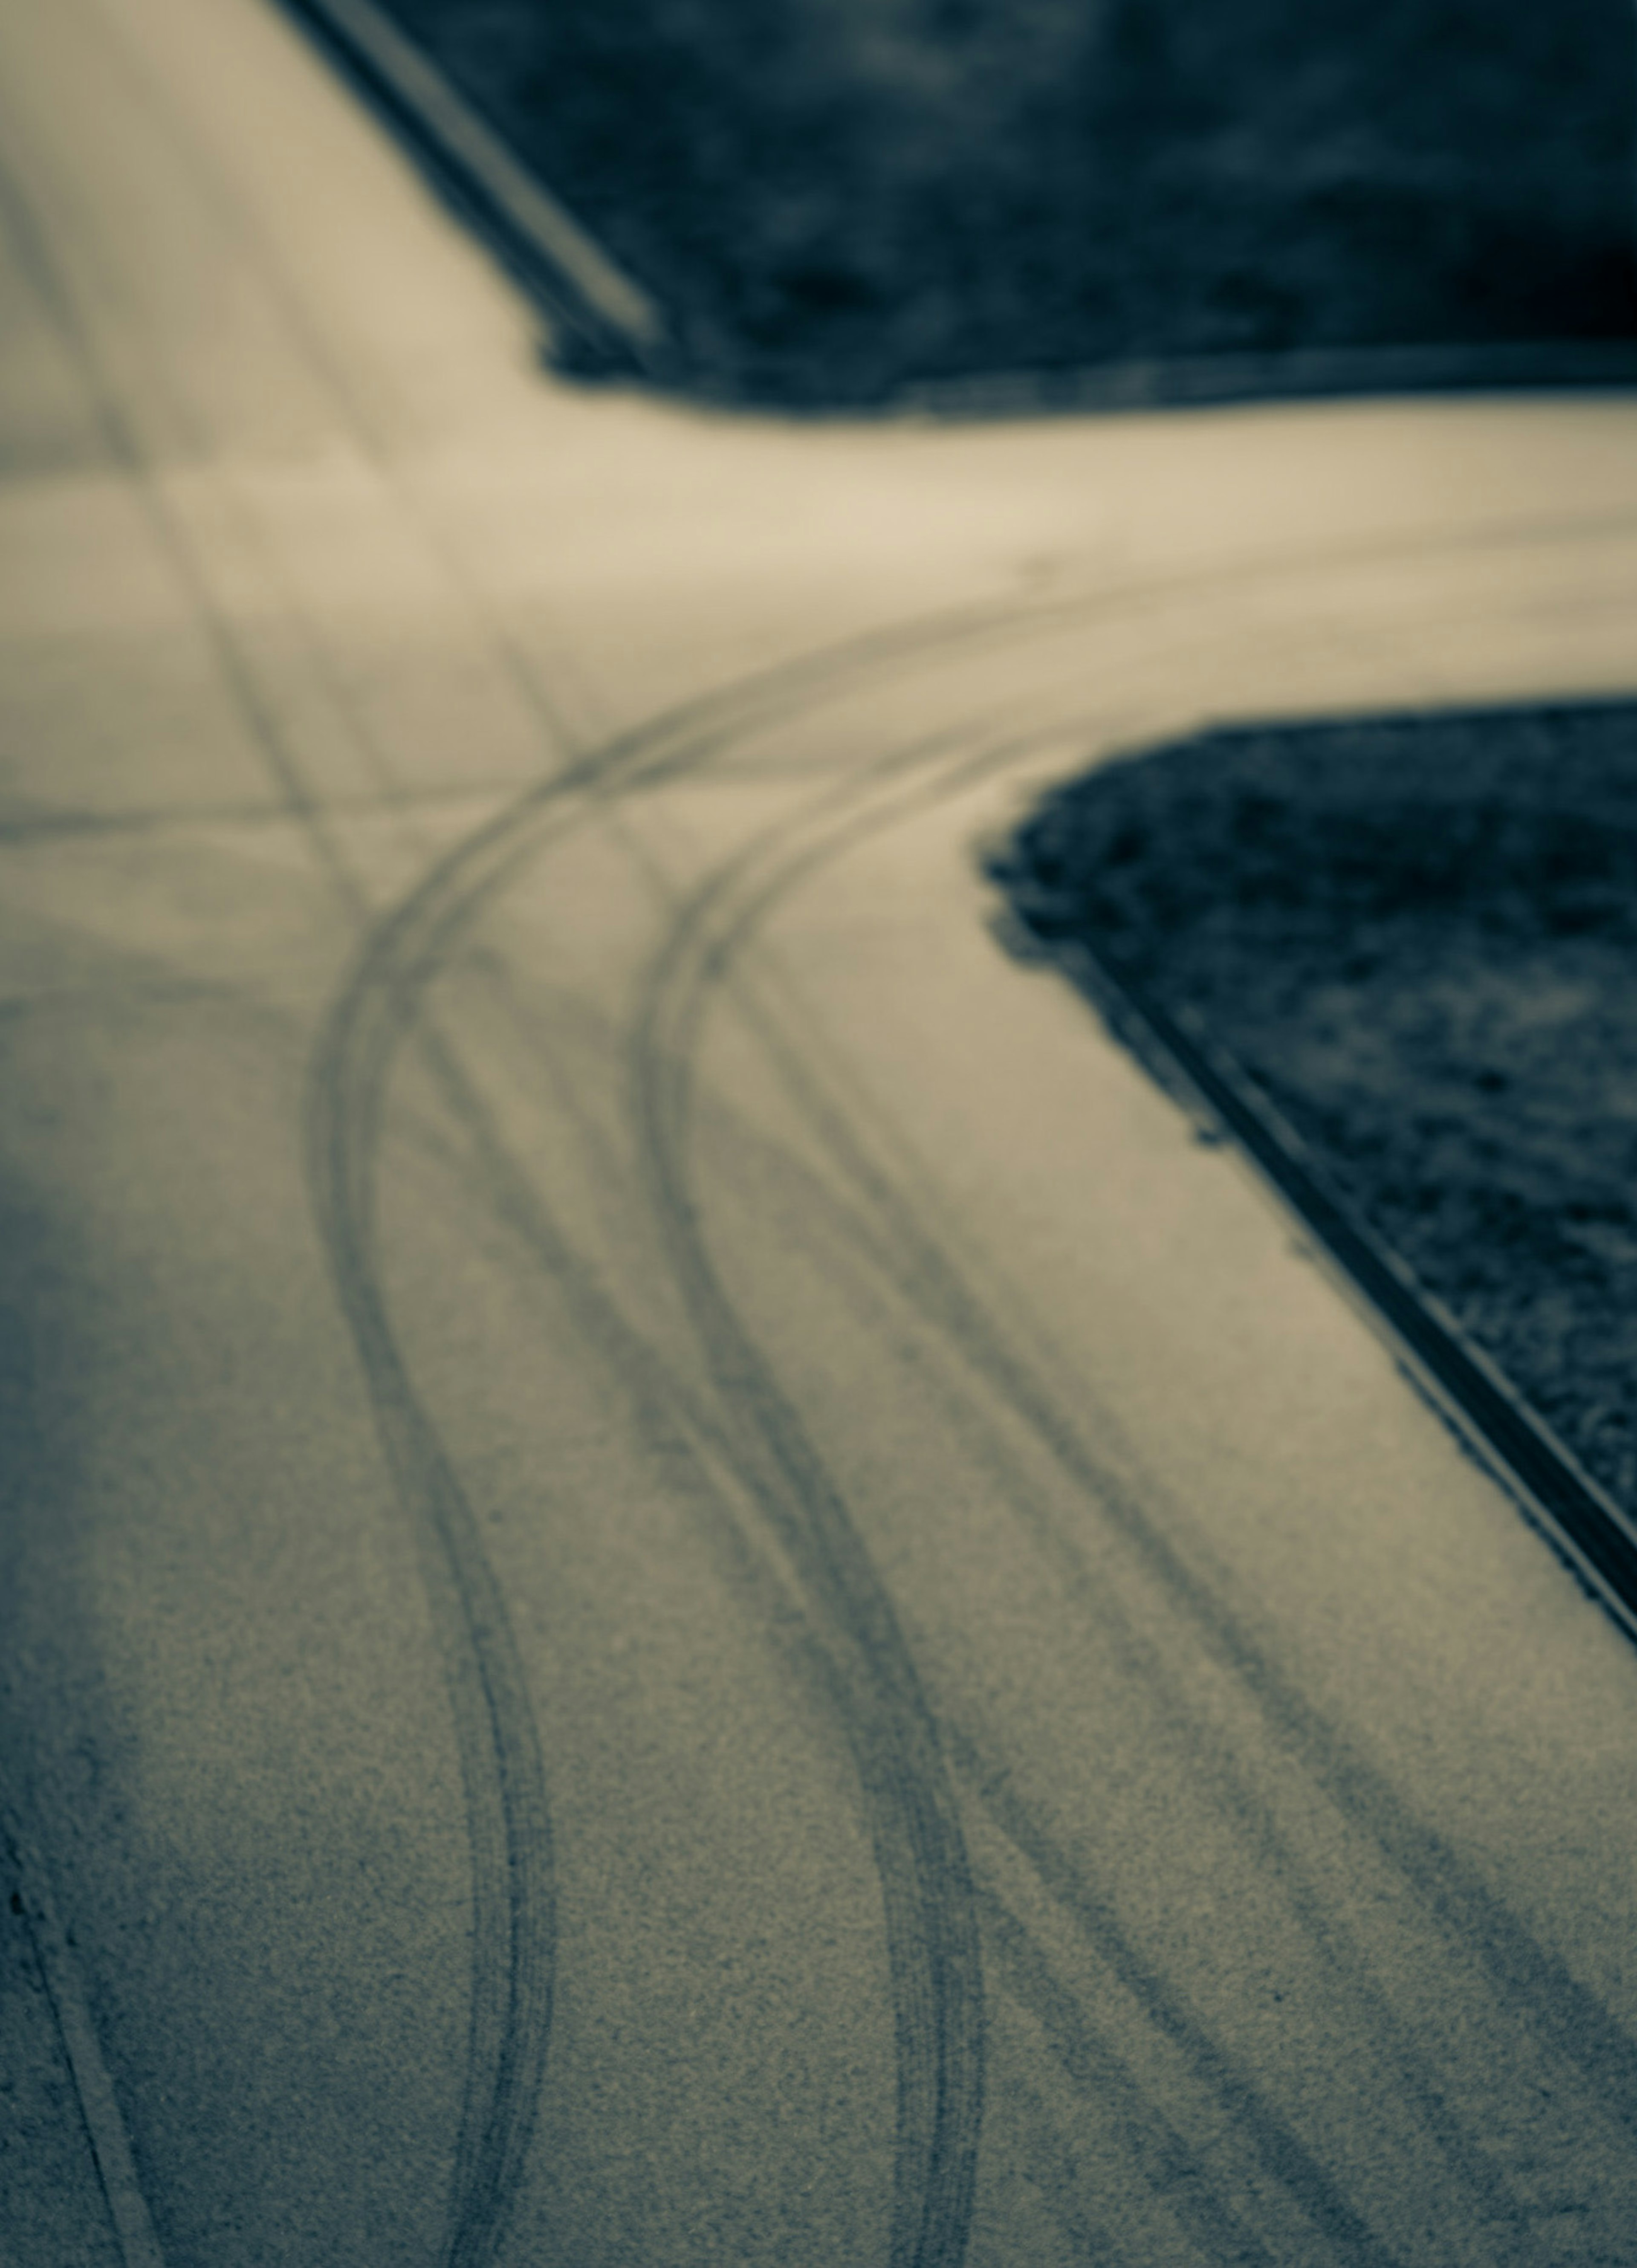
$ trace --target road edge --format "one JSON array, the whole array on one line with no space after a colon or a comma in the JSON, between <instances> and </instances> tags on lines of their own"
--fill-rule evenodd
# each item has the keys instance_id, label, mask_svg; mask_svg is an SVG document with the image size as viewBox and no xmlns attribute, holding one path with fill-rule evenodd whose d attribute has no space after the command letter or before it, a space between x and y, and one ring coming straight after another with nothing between
<instances>
[{"instance_id":1,"label":"road edge","mask_svg":"<svg viewBox=\"0 0 1637 2268\"><path fill-rule=\"evenodd\" d=\"M623 269L452 83L440 64L372 0L282 0L282 4L374 106L447 199L566 338L575 374L636 376L707 407L774 415L816 424L863 418L961 423L1294 401L1433 394L1637 390L1637 337L1295 348L1176 357L1130 357L1060 368L989 371L904 381L870 402L771 401L712 383L710 371L689 367L675 324L657 297Z\"/></svg>"},{"instance_id":2,"label":"road edge","mask_svg":"<svg viewBox=\"0 0 1637 2268\"><path fill-rule=\"evenodd\" d=\"M659 302L609 255L587 230L512 152L436 63L370 0L282 0L285 9L373 104L467 222L473 225L501 262L580 351L576 364L652 376L665 359L669 328Z\"/></svg>"},{"instance_id":3,"label":"road edge","mask_svg":"<svg viewBox=\"0 0 1637 2268\"><path fill-rule=\"evenodd\" d=\"M1235 1149L1299 1226L1340 1285L1415 1384L1627 1637L1637 1643L1637 1522L1633 1521L1397 1254L1375 1233L1246 1071L1189 1009L1169 1012L1117 958L1084 939L1042 939L1022 924L1014 948L1055 968L1094 1008L1184 1108Z\"/></svg>"},{"instance_id":4,"label":"road edge","mask_svg":"<svg viewBox=\"0 0 1637 2268\"><path fill-rule=\"evenodd\" d=\"M1458 394L1628 393L1637 389L1637 337L1289 348L1239 353L1123 359L1055 370L1008 372L911 382L889 400L888 414L985 422L1014 417L1229 406L1241 403Z\"/></svg>"}]
</instances>

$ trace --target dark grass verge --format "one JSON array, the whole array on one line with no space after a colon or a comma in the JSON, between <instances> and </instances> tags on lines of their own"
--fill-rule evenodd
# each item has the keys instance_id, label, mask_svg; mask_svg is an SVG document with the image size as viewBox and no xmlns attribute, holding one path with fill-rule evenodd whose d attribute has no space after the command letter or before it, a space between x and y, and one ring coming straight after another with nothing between
<instances>
[{"instance_id":1,"label":"dark grass verge","mask_svg":"<svg viewBox=\"0 0 1637 2268\"><path fill-rule=\"evenodd\" d=\"M1602 703L1230 729L1111 764L1055 792L988 862L1023 930L1050 946L1082 939L1250 1075L1357 1212L1622 1506L1637 1512L1637 704Z\"/></svg>"},{"instance_id":2,"label":"dark grass verge","mask_svg":"<svg viewBox=\"0 0 1637 2268\"><path fill-rule=\"evenodd\" d=\"M667 311L673 336L668 382L717 399L820 409L911 401L953 410L1047 401L1145 401L1368 386L1348 354L1439 351L1431 383L1459 383L1454 357L1476 350L1478 383L1576 381L1630 382L1637 318L1633 275L1633 159L1637 28L1626 0L387 0L387 10ZM1305 372L1278 379L1289 356L1319 357Z\"/></svg>"}]
</instances>

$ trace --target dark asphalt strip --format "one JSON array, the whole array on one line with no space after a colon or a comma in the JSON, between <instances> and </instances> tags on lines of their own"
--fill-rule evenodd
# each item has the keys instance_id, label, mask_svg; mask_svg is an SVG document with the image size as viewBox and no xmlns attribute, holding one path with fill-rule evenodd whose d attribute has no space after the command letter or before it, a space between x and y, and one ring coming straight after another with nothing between
<instances>
[{"instance_id":1,"label":"dark asphalt strip","mask_svg":"<svg viewBox=\"0 0 1637 2268\"><path fill-rule=\"evenodd\" d=\"M1473 344L1289 348L1253 352L1133 358L1042 371L999 371L911 382L889 404L902 413L980 420L1359 397L1376 399L1441 394L1523 392L1628 392L1637 382L1637 341L1546 339Z\"/></svg>"},{"instance_id":2,"label":"dark asphalt strip","mask_svg":"<svg viewBox=\"0 0 1637 2268\"><path fill-rule=\"evenodd\" d=\"M898 2133L890 2257L894 2268L955 2268L964 2254L973 2207L983 2097L984 2002L981 1955L964 1836L935 1720L893 1603L871 1560L845 1502L792 1403L734 1308L701 1234L689 1174L689 1059L664 1044L652 1000L638 1023L634 1054L636 1108L652 1204L682 1291L723 1403L750 1452L759 1500L798 1576L836 1665L835 1689L866 1803L884 1911L898 2051Z\"/></svg>"},{"instance_id":3,"label":"dark asphalt strip","mask_svg":"<svg viewBox=\"0 0 1637 2268\"><path fill-rule=\"evenodd\" d=\"M1169 1072L1242 1149L1319 1244L1430 1397L1529 1513L1560 1553L1628 1636L1637 1638L1637 1528L1394 1253L1380 1241L1257 1086L1190 1011L1173 1013L1115 955L1084 938L1042 940L1042 950L1099 1009L1135 1025Z\"/></svg>"}]
</instances>

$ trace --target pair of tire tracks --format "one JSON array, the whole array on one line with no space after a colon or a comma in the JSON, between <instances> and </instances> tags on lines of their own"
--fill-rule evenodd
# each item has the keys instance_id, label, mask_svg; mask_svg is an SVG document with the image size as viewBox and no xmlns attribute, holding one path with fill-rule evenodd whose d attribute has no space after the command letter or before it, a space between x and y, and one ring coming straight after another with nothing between
<instances>
[{"instance_id":1,"label":"pair of tire tracks","mask_svg":"<svg viewBox=\"0 0 1637 2268\"><path fill-rule=\"evenodd\" d=\"M795 819L778 821L705 878L654 958L636 1022L632 1066L652 1200L724 1399L778 1468L760 1495L768 1506L782 1487L817 1513L821 1540L846 1519L837 1491L767 1364L739 1320L711 1258L688 1168L690 1064L718 996L727 996L864 1207L852 1228L858 1248L916 1298L923 1315L1062 1459L1073 1429L1046 1404L1013 1353L1002 1348L958 1271L861 1151L846 1116L826 1101L800 1049L736 976L736 965L788 896L831 860L1024 755L1032 741L1058 740L1068 722L1058 717L1035 733L910 751L810 799ZM1081 1895L1072 1901L1073 1925L1167 2036L1181 2045L1206 2086L1249 2138L1259 2162L1349 2262L1389 2268L1389 2256L1295 2132L1129 1947L1109 1911ZM982 2006L970 2034L938 2036L937 2054L901 2078L900 2207L919 2190L926 2200L926 2253L894 2250L892 2258L959 2259L961 2250L938 2250L970 2223L983 2095ZM1030 1934L992 1889L977 1881L962 1852L970 1972L982 1978L978 1922L1022 1999L1036 2009L1064 2071L1083 2083L1088 2034L1039 2004L1046 1968ZM1224 2204L1211 2205L1185 2139L1140 2094L1117 2053L1098 2050L1097 2070L1125 2100L1125 2122L1142 2124L1147 2146L1133 2155L1186 2173L1178 2209L1205 2242L1231 2238L1239 2257L1265 2262L1262 2246ZM940 1782L956 1779L1056 1904L1073 1870L1037 1834L963 1734L937 1734ZM948 1860L927 1838L894 1841L891 1819L874 1822L877 1863L888 1891L889 1952L901 2008L916 2005L915 1950L895 1934L925 1902L932 1868ZM865 1624L832 1565L811 1572L807 1586L832 1644L841 1636L840 1712L856 1745L869 1718L870 1677L845 1669L848 1631ZM1075 1481L1107 1505L1113 1479L1069 1452ZM799 1516L785 1507L774 1513L781 1542L793 1557L809 1547ZM943 2189L958 2163L964 2186L961 2218L943 2210ZM947 1928L924 1931L934 1975L949 1956ZM896 1625L873 1637L879 1652L911 1662ZM918 1685L913 1707L935 1723Z\"/></svg>"},{"instance_id":2,"label":"pair of tire tracks","mask_svg":"<svg viewBox=\"0 0 1637 2268\"><path fill-rule=\"evenodd\" d=\"M653 1193L718 1374L785 1469L817 1497L830 1486L784 1395L735 1315L709 1256L686 1166L689 1063L716 996L726 994L864 1204L859 1250L886 1272L1025 1421L1073 1479L1102 1501L1217 1657L1252 1690L1274 1728L1346 1817L1362 1822L1389 1861L1413 1885L1439 1928L1473 1948L1506 2000L1633 2120L1637 2061L1631 2039L1599 2004L1476 1879L1437 1835L1409 1819L1375 1773L1324 1727L1184 1565L1111 1476L1088 1464L1066 1419L1045 1403L943 1256L861 1152L850 1119L825 1103L803 1054L734 980L735 965L789 893L838 853L904 818L918 799L950 792L974 766L970 753L874 811L849 807L875 792L873 776L812 800L794 821L779 821L705 878L655 958L638 1022L635 1071ZM1108 1913L1086 1908L1069 1868L1003 1800L995 1822L1060 1906L1123 1972L1237 2119L1247 2121L1257 2157L1348 2260L1383 2262L1389 2257L1311 2154L1156 1980L1139 1974ZM1484 2155L1444 2116L1438 2091L1406 2065L1403 2078L1438 2136L1456 2180L1490 2212L1507 2210ZM983 1762L959 1740L951 1754L957 1773L993 1815ZM1007 1942L984 1893L988 1925Z\"/></svg>"},{"instance_id":3,"label":"pair of tire tracks","mask_svg":"<svg viewBox=\"0 0 1637 2268\"><path fill-rule=\"evenodd\" d=\"M374 1217L375 1163L392 1065L410 1030L445 1103L483 1141L483 1108L453 1049L421 1011L425 992L480 910L559 823L572 824L576 793L600 803L610 775L685 766L707 754L725 707L737 725L809 696L837 673L850 680L919 646L985 634L996 610L977 607L940 622L880 633L771 674L542 783L432 868L402 903L368 927L351 976L324 1021L313 1057L306 1129L307 1171L314 1214L369 1390L388 1469L414 1535L431 1619L443 1654L468 1818L473 1884L472 1992L466 2076L441 2257L446 2268L482 2268L496 2255L525 2165L550 2035L556 1897L543 1759L524 1673L500 1591L461 1482L409 1375L382 1289ZM355 920L365 902L335 837L325 801L309 787L244 661L185 533L174 526L141 445L37 229L18 223L54 310L95 391L114 455L137 488L160 542L207 622L219 663L293 821ZM902 2026L908 2068L921 2040L944 2024L941 1987ZM957 2257L941 2240L931 2251L911 2235L894 2253L919 2268ZM102 2154L122 2164L130 2154L120 2124ZM114 2102L111 2088L92 2084L91 2096ZM490 1156L490 1181L507 1161Z\"/></svg>"},{"instance_id":4,"label":"pair of tire tracks","mask_svg":"<svg viewBox=\"0 0 1637 2268\"><path fill-rule=\"evenodd\" d=\"M472 2046L445 2260L448 2268L477 2268L493 2257L523 2171L549 2047L555 1911L543 1759L523 1669L474 1514L405 1360L388 1309L377 1242L375 1181L393 1067L412 1035L446 1101L470 1128L484 1116L456 1057L427 1014L427 997L483 913L527 864L624 794L689 772L759 722L781 717L913 656L1019 619L1017 609L962 608L951 616L849 643L705 698L542 781L435 864L406 898L373 924L324 1021L311 1060L306 1146L314 1213L372 1400L388 1464L415 1533L448 1669L471 1825L476 1935ZM892 2268L955 2268L970 2219L981 2094L981 1989L970 1889L958 1818L932 1721L891 1605L776 1384L747 1340L735 1347L761 1446L744 1476L800 1545L797 1557L820 1620L849 1634L839 1697L872 1819L893 1953L901 2099ZM732 1314L706 1313L698 1280L685 1286L719 1357ZM736 1390L717 1363L716 1383L734 1408ZM491 1175L509 1169L484 1135Z\"/></svg>"},{"instance_id":5,"label":"pair of tire tracks","mask_svg":"<svg viewBox=\"0 0 1637 2268\"><path fill-rule=\"evenodd\" d=\"M475 1859L505 1879L478 1896L496 1945L487 1961L492 2014L475 2029L475 2067L461 2161L451 2265L490 2258L521 2169L550 2021L538 1948L549 1933L547 1878L532 1850L544 1817L543 1791L531 1764L540 1747L486 1563L461 1572L482 1543L392 1331L373 1241L373 1170L394 1058L411 1031L425 1038L425 999L484 910L552 842L630 795L704 770L759 726L773 727L951 652L1036 635L1158 597L1173 603L1192 575L1160 588L969 608L826 649L684 706L540 784L434 865L412 893L375 925L330 1013L314 1057L308 1139L317 1212L395 1466L420 1530L447 1565L483 1704L468 1710L470 1773L490 1780L499 1832L474 1833ZM647 1183L751 1483L789 1539L822 1626L846 1632L835 1696L866 1788L895 1953L900 2065L900 2134L893 2228L893 2268L945 2268L962 2257L970 2222L982 2096L981 1979L970 1876L937 1731L893 1609L794 1410L734 1313L702 1241L685 1162L688 1088L660 1028L675 1016L648 999L634 1068ZM1294 1748L1445 1915L1469 1924L1491 1967L1537 2006L1545 1966L1566 2021L1550 2028L1608 2077L1630 2078L1631 2043L1437 1843L1412 1830L1359 1761L1341 1757L1224 1616L1155 1535L1139 1546L1219 1655L1256 1690ZM825 857L828 839L792 848L707 955L709 990L786 888ZM1020 1379L966 1295L934 1286L942 1328L1019 1403ZM1022 1411L1077 1477L1103 1494L1110 1476L1086 1469L1055 1413ZM433 1070L446 1094L459 1075L451 1053L433 1035ZM669 958L701 913L697 894L672 927ZM704 1001L696 998L672 1034L697 1032ZM1268 563L1274 577L1302 575L1318 561ZM834 850L869 828L844 815ZM1512 534L1547 541L1562 531L1549 523ZM1114 1491L1117 1525L1141 1522ZM1354 563L1365 546L1322 555ZM907 1265L925 1275L919 1239Z\"/></svg>"},{"instance_id":6,"label":"pair of tire tracks","mask_svg":"<svg viewBox=\"0 0 1637 2268\"><path fill-rule=\"evenodd\" d=\"M480 2268L495 2255L523 2170L549 2046L555 1910L543 1757L517 1648L474 1515L395 1333L382 1278L374 1214L377 1164L395 1061L413 1035L445 1102L477 1138L490 1182L519 1180L456 1057L427 1013L427 997L490 902L548 848L634 792L695 772L757 725L778 724L943 652L1036 631L1084 607L1084 600L969 605L820 650L671 712L538 783L431 866L411 891L370 927L321 1028L311 1062L306 1126L307 1168L315 1218L372 1400L387 1460L419 1545L429 1600L444 1645L470 1825L475 1930L472 2041L445 2257L447 2268ZM684 1287L729 1413L728 1461L793 1539L815 1621L844 1635L844 1667L829 1689L843 1718L870 1811L892 1952L900 2088L891 2268L954 2268L963 2256L973 2203L981 2101L982 1977L970 1881L955 1802L931 1715L891 1604L789 1403L683 1246L674 1245ZM499 1214L538 1231L521 1183L498 1192ZM661 1229L675 1239L679 1214L661 1199Z\"/></svg>"},{"instance_id":7,"label":"pair of tire tracks","mask_svg":"<svg viewBox=\"0 0 1637 2268\"><path fill-rule=\"evenodd\" d=\"M354 1160L342 1145L309 1154L309 1180L345 1316L365 1367L388 1466L417 1537L422 1578L445 1659L471 1841L475 1908L470 2036L453 2197L441 2255L446 2268L480 2268L491 2258L527 2147L527 2129L549 2029L553 1902L549 1828L537 1738L504 1606L459 1483L409 1382L374 1283L373 1256L359 1250L353 1231L369 1219L368 1195L340 1187ZM84 376L112 459L131 483L159 549L197 608L217 662L291 822L309 843L315 863L353 920L363 917L365 899L336 840L323 800L313 793L243 657L188 534L174 519L135 428L20 187L0 173L0 210L42 301ZM161 2258L123 2120L90 2023L75 2015L83 2004L44 1889L27 1901L37 1953L51 1992L119 2242L130 2268L148 2268ZM358 1021L349 1064L367 1117L371 1065L397 1043L390 1019ZM425 1043L446 1086L460 1079L452 1059L430 1037Z\"/></svg>"},{"instance_id":8,"label":"pair of tire tracks","mask_svg":"<svg viewBox=\"0 0 1637 2268\"><path fill-rule=\"evenodd\" d=\"M473 1825L480 1983L446 2261L468 2268L492 2257L521 2168L549 2029L550 1852L539 1742L503 1602L457 1478L411 1381L388 1315L373 1235L373 1172L393 1059L412 1029L445 1096L458 1108L473 1098L453 1052L420 1012L424 994L486 902L550 833L544 814L564 782L513 810L525 841L480 829L469 873L460 852L428 879L459 863L462 888L415 895L416 916L400 926L395 914L372 930L350 984L336 1004L315 1056L308 1146L315 1207L333 1260L343 1304L375 1397L388 1459L420 1537L434 1616L464 1667L456 1668L458 1734L469 1786L487 1778L493 1786ZM957 2258L964 2228L950 2203L961 2188L922 2148L915 2161L928 2184L918 2222L900 2207L894 2251L921 2264ZM865 643L866 674L890 650L938 643L922 633ZM1017 620L1021 609L1003 608L965 618L952 640ZM826 668L790 671L800 701L822 692ZM776 1426L786 1471L800 1470L800 1443ZM304 800L297 816L315 834L323 827L322 809ZM933 2099L953 2098L948 2071L933 2086ZM578 784L601 797L597 762ZM954 2137L961 2121L946 2109L942 2133ZM912 1700L914 1688L894 1679L896 1697ZM749 700L766 712L767 688ZM933 1992L933 2036L941 2004Z\"/></svg>"}]
</instances>

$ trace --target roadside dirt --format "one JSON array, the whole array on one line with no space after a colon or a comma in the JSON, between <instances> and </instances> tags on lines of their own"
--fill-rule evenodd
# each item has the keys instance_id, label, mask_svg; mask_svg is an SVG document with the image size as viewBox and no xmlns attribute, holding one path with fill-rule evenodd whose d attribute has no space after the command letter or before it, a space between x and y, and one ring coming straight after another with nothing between
<instances>
[{"instance_id":1,"label":"roadside dirt","mask_svg":"<svg viewBox=\"0 0 1637 2268\"><path fill-rule=\"evenodd\" d=\"M1637 1509L1637 705L1400 717L1213 733L1104 768L1053 794L990 864L1021 920L1041 938L1093 935L1174 1007L1187 1003L1266 1091L1360 1209L1611 1491Z\"/></svg>"}]
</instances>

